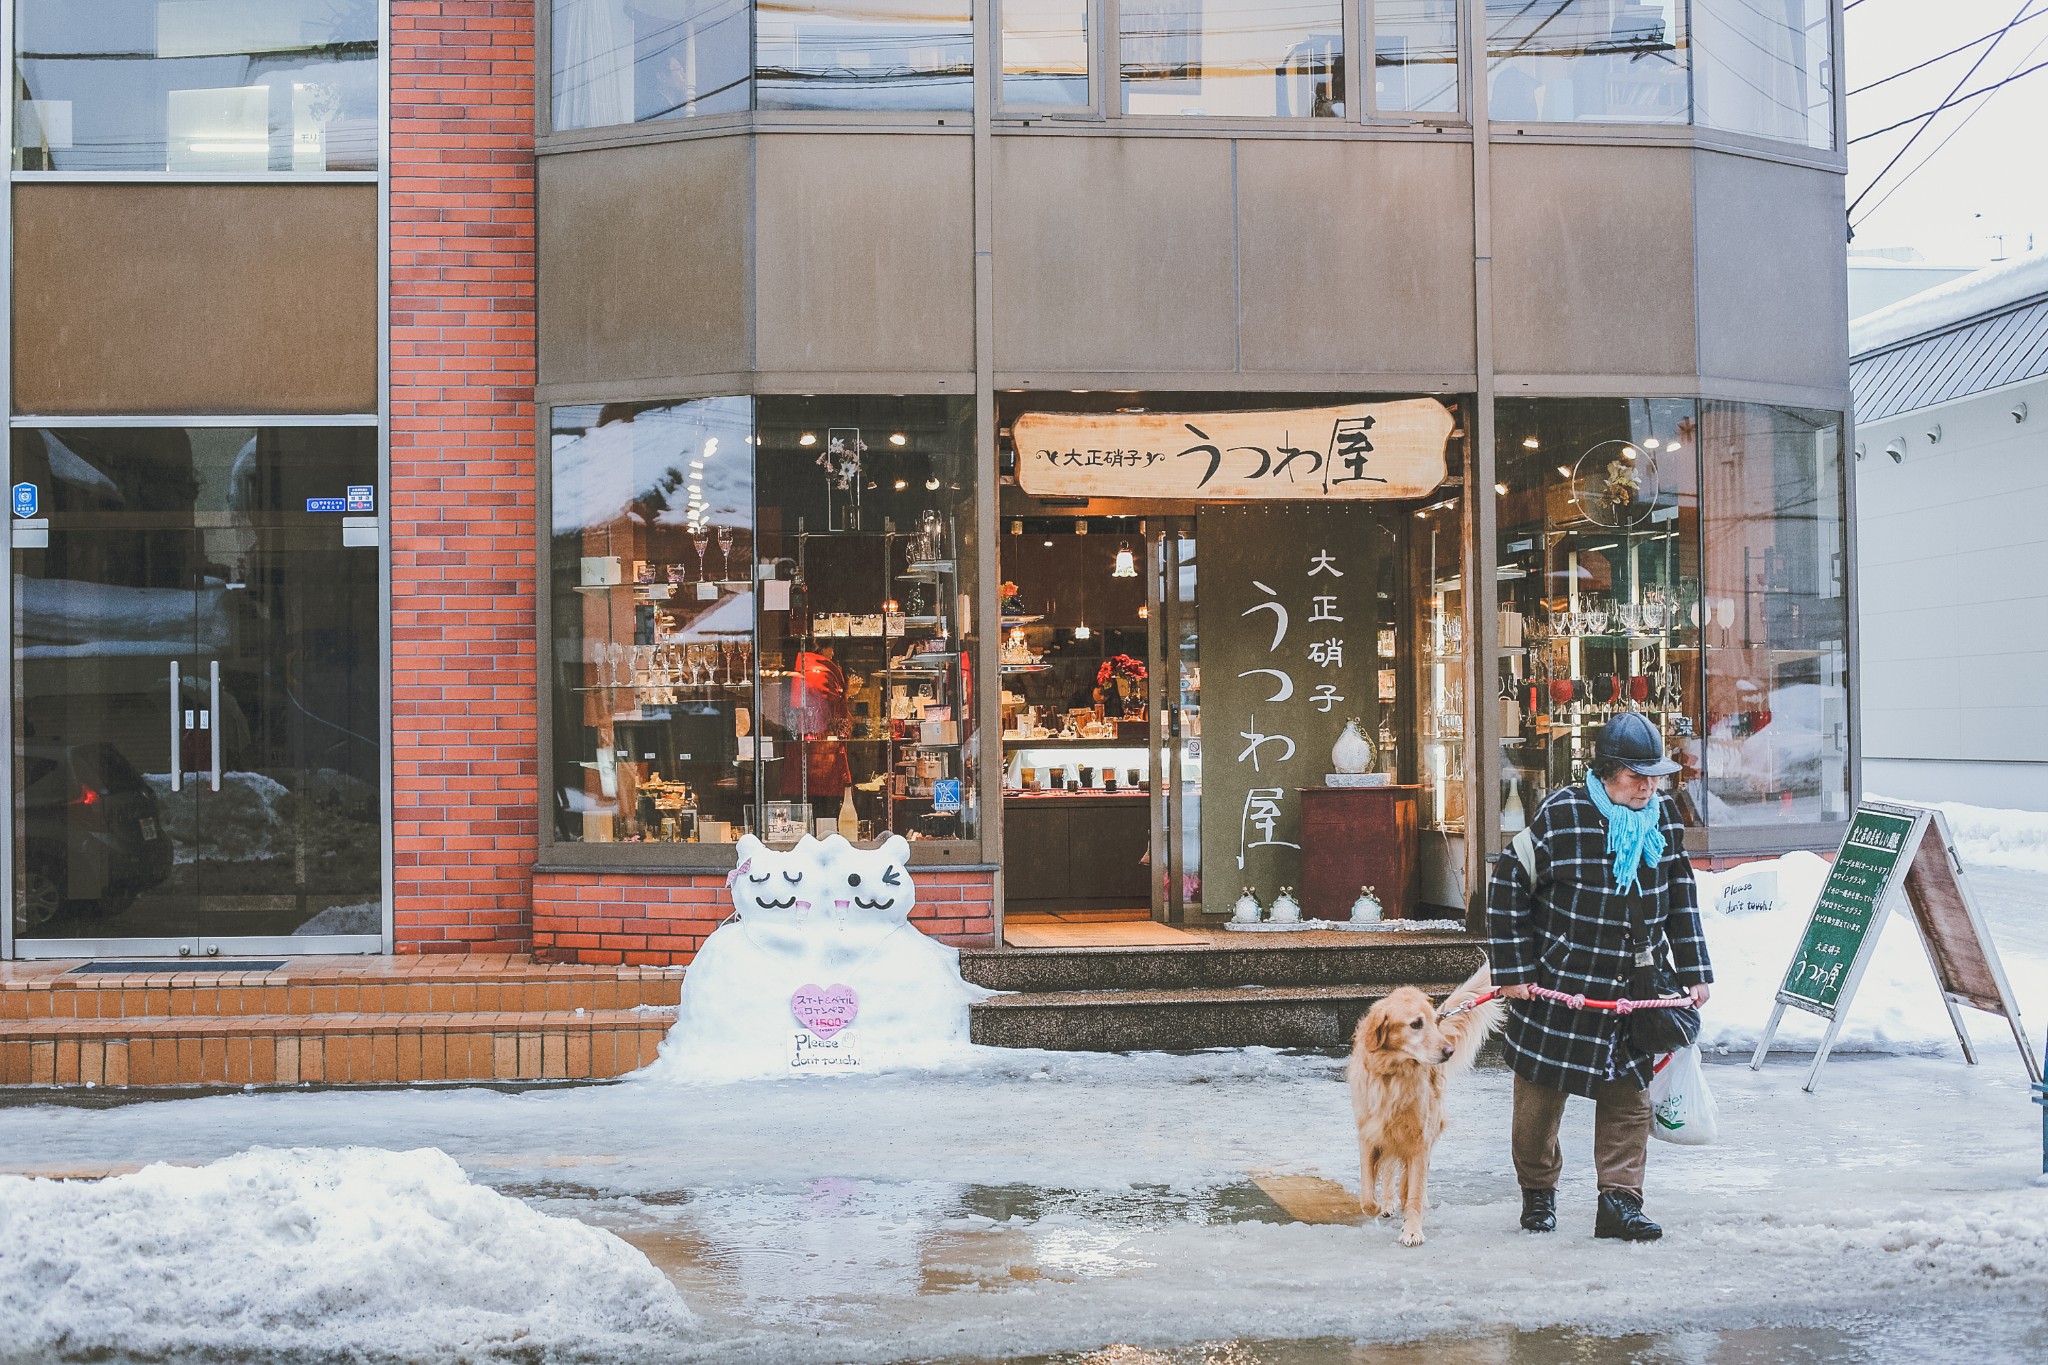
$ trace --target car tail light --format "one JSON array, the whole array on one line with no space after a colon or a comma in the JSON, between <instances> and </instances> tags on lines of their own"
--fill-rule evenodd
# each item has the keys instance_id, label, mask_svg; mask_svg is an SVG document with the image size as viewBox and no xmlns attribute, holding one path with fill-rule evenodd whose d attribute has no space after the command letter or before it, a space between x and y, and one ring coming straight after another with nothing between
<instances>
[{"instance_id":1,"label":"car tail light","mask_svg":"<svg viewBox=\"0 0 2048 1365\"><path fill-rule=\"evenodd\" d=\"M82 785L79 796L75 798L71 804L81 806L91 807L99 804L103 798L101 792L88 785Z\"/></svg>"}]
</instances>

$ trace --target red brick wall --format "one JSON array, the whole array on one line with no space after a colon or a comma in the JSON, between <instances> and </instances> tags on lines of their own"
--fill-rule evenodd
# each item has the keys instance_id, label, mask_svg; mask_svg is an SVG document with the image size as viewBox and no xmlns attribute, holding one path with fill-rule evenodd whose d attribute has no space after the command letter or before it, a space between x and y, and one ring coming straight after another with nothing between
<instances>
[{"instance_id":1,"label":"red brick wall","mask_svg":"<svg viewBox=\"0 0 2048 1365\"><path fill-rule=\"evenodd\" d=\"M529 944L531 869L537 849L537 745L535 573L533 7L531 0L393 0L391 25L391 488L395 918L398 951L521 951Z\"/></svg>"},{"instance_id":2,"label":"red brick wall","mask_svg":"<svg viewBox=\"0 0 2048 1365\"><path fill-rule=\"evenodd\" d=\"M582 874L544 873L537 877L534 892L533 948L540 960L592 964L683 965L733 909L723 874L694 875L607 872ZM910 921L929 935L959 946L989 946L993 937L993 873L920 868L916 874L918 900Z\"/></svg>"}]
</instances>

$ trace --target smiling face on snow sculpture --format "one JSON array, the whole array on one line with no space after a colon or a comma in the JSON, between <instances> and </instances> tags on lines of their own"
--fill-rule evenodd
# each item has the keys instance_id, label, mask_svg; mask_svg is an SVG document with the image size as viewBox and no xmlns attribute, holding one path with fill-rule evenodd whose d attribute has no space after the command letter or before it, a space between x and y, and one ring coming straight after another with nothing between
<instances>
[{"instance_id":1,"label":"smiling face on snow sculpture","mask_svg":"<svg viewBox=\"0 0 2048 1365\"><path fill-rule=\"evenodd\" d=\"M829 890L832 921L837 929L838 946L852 954L866 953L905 924L917 897L908 865L909 845L903 837L891 835L876 849L859 849L835 834L820 843L822 891Z\"/></svg>"},{"instance_id":2,"label":"smiling face on snow sculpture","mask_svg":"<svg viewBox=\"0 0 2048 1365\"><path fill-rule=\"evenodd\" d=\"M747 937L762 949L779 954L800 955L818 930L812 913L826 891L821 874L817 840L807 835L791 850L773 850L751 835L743 837L737 846L738 864L729 879L733 902Z\"/></svg>"}]
</instances>

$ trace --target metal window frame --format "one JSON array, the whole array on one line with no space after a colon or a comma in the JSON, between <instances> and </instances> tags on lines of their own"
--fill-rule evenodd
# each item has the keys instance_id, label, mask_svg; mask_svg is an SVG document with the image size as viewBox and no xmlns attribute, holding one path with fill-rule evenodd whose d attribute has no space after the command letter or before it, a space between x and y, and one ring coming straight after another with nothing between
<instances>
[{"instance_id":1,"label":"metal window frame","mask_svg":"<svg viewBox=\"0 0 2048 1365\"><path fill-rule=\"evenodd\" d=\"M0 196L0 365L0 405L10 431L23 428L96 428L375 427L377 480L383 492L379 509L377 662L374 671L380 691L378 734L382 749L378 772L381 811L380 926L376 935L319 936L302 939L232 939L236 950L299 954L392 954L395 950L394 756L393 733L391 417L391 0L377 0L377 169L373 172L290 172L201 175L165 172L28 172L13 170L16 0L0 0L0 59L7 73L7 95L0 102L0 142L9 150L8 193ZM376 410L357 414L14 415L12 326L14 293L13 185L47 183L246 184L285 185L368 182L375 185L377 227ZM13 925L16 783L12 733L15 689L13 573L0 582L0 613L8 624L8 640L0 652L0 692L6 696L10 731L0 771L0 962L27 957L90 956L109 949L135 954L134 944L157 945L159 940L42 939L26 952L15 940ZM11 486L11 440L0 456ZM161 940L168 957L182 940ZM4 547L11 562L11 524Z\"/></svg>"}]
</instances>

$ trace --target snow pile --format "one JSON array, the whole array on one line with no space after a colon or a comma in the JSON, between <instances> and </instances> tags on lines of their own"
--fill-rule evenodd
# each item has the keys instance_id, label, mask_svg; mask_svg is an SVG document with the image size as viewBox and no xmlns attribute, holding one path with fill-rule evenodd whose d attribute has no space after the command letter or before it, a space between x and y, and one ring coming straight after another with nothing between
<instances>
[{"instance_id":1,"label":"snow pile","mask_svg":"<svg viewBox=\"0 0 2048 1365\"><path fill-rule=\"evenodd\" d=\"M1826 859L1804 851L1719 872L1698 872L1702 920L1715 977L1712 1000L1703 1011L1703 1047L1753 1050L1767 1024L1778 990L1830 868ZM1836 1047L1848 1051L1911 1051L1955 1048L1955 1036L1917 930L1903 911L1889 917L1865 974L1846 1013ZM2048 983L2048 960L2008 947L2000 955L2024 1016L2048 1006L2048 1000L2029 1000L2030 983ZM1826 1024L1819 1015L1788 1008L1772 1046L1810 1050L1821 1040ZM1774 872L1777 888L1769 909L1729 914L1717 904L1722 888L1739 881L1760 882L1766 889ZM1987 1015L1966 1016L1975 1036L1988 1036L1984 1024L2003 1032L2003 1024Z\"/></svg>"},{"instance_id":2,"label":"snow pile","mask_svg":"<svg viewBox=\"0 0 2048 1365\"><path fill-rule=\"evenodd\" d=\"M737 916L710 935L686 972L676 1024L663 1044L660 1059L643 1074L651 1078L727 1080L792 1074L794 1056L814 1061L817 1071L939 1067L974 1055L969 1040L969 1006L989 994L960 977L958 951L913 929L906 921L917 898L905 839L892 835L877 849L862 850L836 835L821 842L807 835L792 850L776 851L750 836L741 840L731 886ZM793 1015L792 998L801 990L818 1008L807 1026Z\"/></svg>"},{"instance_id":3,"label":"snow pile","mask_svg":"<svg viewBox=\"0 0 2048 1365\"><path fill-rule=\"evenodd\" d=\"M2048 813L1979 807L1957 803L1936 803L1935 807L1943 812L1966 869L1976 866L2048 873Z\"/></svg>"},{"instance_id":4,"label":"snow pile","mask_svg":"<svg viewBox=\"0 0 2048 1365\"><path fill-rule=\"evenodd\" d=\"M195 1169L160 1165L95 1182L64 1182L0 1175L0 1361L192 1352L258 1352L263 1359L388 1353L412 1361L596 1354L690 1331L695 1320L672 1285L637 1251L610 1233L540 1213L469 1180L453 1159L438 1150L254 1149Z\"/></svg>"}]
</instances>

